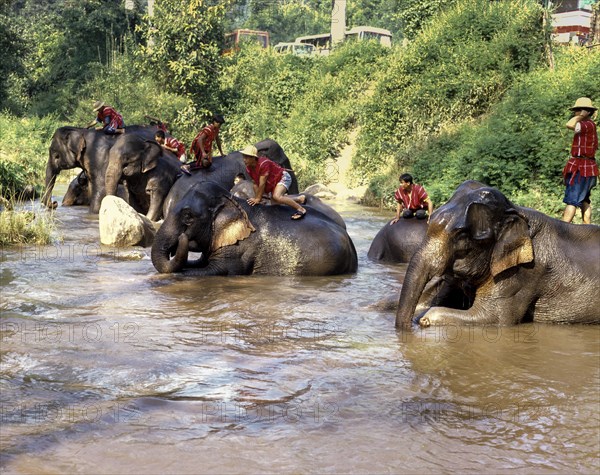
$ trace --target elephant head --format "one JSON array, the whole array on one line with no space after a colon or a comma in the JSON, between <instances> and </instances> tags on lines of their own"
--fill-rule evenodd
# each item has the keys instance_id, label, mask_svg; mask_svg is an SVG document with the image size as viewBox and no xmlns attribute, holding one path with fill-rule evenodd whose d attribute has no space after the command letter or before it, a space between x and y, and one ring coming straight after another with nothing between
<instances>
[{"instance_id":1,"label":"elephant head","mask_svg":"<svg viewBox=\"0 0 600 475\"><path fill-rule=\"evenodd\" d=\"M41 201L48 207L54 207L57 205L51 202L52 193L56 178L61 170L70 169L77 167L83 167L83 157L86 147L86 142L84 129L69 127L63 127L56 130L53 136L49 150L49 158L47 163L45 183L45 191Z\"/></svg>"},{"instance_id":2,"label":"elephant head","mask_svg":"<svg viewBox=\"0 0 600 475\"><path fill-rule=\"evenodd\" d=\"M163 153L162 147L158 143L153 140L147 140L137 135L127 134L118 138L116 143L111 149L109 153L108 164L105 177L106 195L115 195L119 181L124 177L126 178L146 173L155 168L158 164L159 159Z\"/></svg>"},{"instance_id":3,"label":"elephant head","mask_svg":"<svg viewBox=\"0 0 600 475\"><path fill-rule=\"evenodd\" d=\"M196 252L202 252L204 259L220 249L235 244L239 241L246 239L255 230L246 213L230 195L228 191L216 184L211 182L195 184L182 199L167 217L156 235L151 254L152 261L156 269L162 273L170 273L180 271L186 266L189 251Z\"/></svg>"},{"instance_id":4,"label":"elephant head","mask_svg":"<svg viewBox=\"0 0 600 475\"><path fill-rule=\"evenodd\" d=\"M427 283L433 278L444 276L463 287L477 288L502 273L516 266L533 261L533 247L527 219L508 199L497 190L476 182L470 181L462 184L448 202L435 211L431 218L424 243L411 259L401 292L396 318L396 327L409 326L420 298Z\"/></svg>"},{"instance_id":5,"label":"elephant head","mask_svg":"<svg viewBox=\"0 0 600 475\"><path fill-rule=\"evenodd\" d=\"M81 171L71 182L62 200L62 205L66 206L85 205L89 204L89 181L85 171Z\"/></svg>"}]
</instances>

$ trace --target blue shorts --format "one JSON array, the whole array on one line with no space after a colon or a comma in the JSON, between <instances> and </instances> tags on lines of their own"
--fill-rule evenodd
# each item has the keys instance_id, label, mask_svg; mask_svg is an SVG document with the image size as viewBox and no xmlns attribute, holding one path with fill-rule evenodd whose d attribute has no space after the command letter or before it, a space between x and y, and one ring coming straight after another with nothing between
<instances>
[{"instance_id":1,"label":"blue shorts","mask_svg":"<svg viewBox=\"0 0 600 475\"><path fill-rule=\"evenodd\" d=\"M590 203L590 193L592 188L596 185L597 177L580 177L579 171L577 171L573 180L572 184L569 184L571 181L572 174L568 174L565 178L566 186L563 202L568 205L571 205L577 207L581 207L583 202Z\"/></svg>"},{"instance_id":2,"label":"blue shorts","mask_svg":"<svg viewBox=\"0 0 600 475\"><path fill-rule=\"evenodd\" d=\"M286 171L284 171L281 179L278 183L277 185L282 185L286 188L286 192L290 188L292 181L291 175Z\"/></svg>"}]
</instances>

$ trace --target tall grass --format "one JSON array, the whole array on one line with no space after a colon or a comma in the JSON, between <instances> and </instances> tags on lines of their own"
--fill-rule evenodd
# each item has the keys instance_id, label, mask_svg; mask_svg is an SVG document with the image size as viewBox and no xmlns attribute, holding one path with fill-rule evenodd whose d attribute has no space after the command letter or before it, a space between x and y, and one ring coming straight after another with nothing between
<instances>
[{"instance_id":1,"label":"tall grass","mask_svg":"<svg viewBox=\"0 0 600 475\"><path fill-rule=\"evenodd\" d=\"M15 244L47 244L51 242L56 229L55 222L54 213L43 209L39 209L35 211L14 209L14 202L6 201L5 206L0 212L0 246Z\"/></svg>"}]
</instances>

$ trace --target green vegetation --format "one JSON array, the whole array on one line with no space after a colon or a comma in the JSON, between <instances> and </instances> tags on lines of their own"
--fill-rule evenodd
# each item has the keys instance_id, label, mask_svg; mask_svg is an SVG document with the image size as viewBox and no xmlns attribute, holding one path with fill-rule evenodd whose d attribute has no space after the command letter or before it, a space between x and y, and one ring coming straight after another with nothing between
<instances>
[{"instance_id":1,"label":"green vegetation","mask_svg":"<svg viewBox=\"0 0 600 475\"><path fill-rule=\"evenodd\" d=\"M235 27L268 29L274 41L291 41L296 36L329 30L329 2L290 0L285 2L156 0L154 18L145 16L144 2L136 1L134 10L125 10L121 0L11 0L0 3L0 44L5 54L0 70L0 195L13 199L26 185L43 186L48 144L55 128L65 125L84 125L94 116L89 105L99 98L117 107L127 124L144 123L146 113L169 123L174 135L188 144L212 111L223 113L228 121L222 132L225 149L231 151L268 137L280 142L297 170L301 186L328 181L328 167L354 136L353 183L369 185L365 203L392 206L392 194L399 174L407 170L426 186L436 204L444 202L463 179L476 179L497 187L518 204L534 207L555 216L563 208L561 171L567 157L571 134L564 126L569 116L568 107L581 95L600 103L600 48L554 47L554 70L546 64L541 1L490 2L486 0L355 0L347 6L348 26L366 24L387 28L394 33L395 46L388 50L373 42L344 44L327 56L303 58L245 45L239 53L221 57L223 33Z\"/></svg>"},{"instance_id":2,"label":"green vegetation","mask_svg":"<svg viewBox=\"0 0 600 475\"><path fill-rule=\"evenodd\" d=\"M52 236L55 230L55 224L53 213L43 210L34 211L24 210L14 210L15 202L1 198L0 203L2 210L0 213L0 246L17 243L24 244L47 244L52 242Z\"/></svg>"}]
</instances>

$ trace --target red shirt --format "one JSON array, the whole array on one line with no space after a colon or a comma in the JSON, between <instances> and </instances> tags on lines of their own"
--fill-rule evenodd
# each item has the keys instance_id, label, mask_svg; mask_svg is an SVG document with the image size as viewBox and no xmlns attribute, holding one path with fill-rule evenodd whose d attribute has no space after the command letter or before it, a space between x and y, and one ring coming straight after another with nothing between
<instances>
[{"instance_id":1,"label":"red shirt","mask_svg":"<svg viewBox=\"0 0 600 475\"><path fill-rule=\"evenodd\" d=\"M165 140L165 145L170 148L174 148L178 150L176 152L177 159L178 158L185 154L185 145L180 142L176 139L172 137L167 137Z\"/></svg>"},{"instance_id":2,"label":"red shirt","mask_svg":"<svg viewBox=\"0 0 600 475\"><path fill-rule=\"evenodd\" d=\"M396 201L403 204L405 209L414 210L423 209L427 208L425 201L428 197L427 193L422 186L417 184L412 184L412 191L410 194L405 192L403 188L398 188L396 191L394 196Z\"/></svg>"},{"instance_id":3,"label":"red shirt","mask_svg":"<svg viewBox=\"0 0 600 475\"><path fill-rule=\"evenodd\" d=\"M590 120L583 120L578 123L580 127L580 131L575 133L571 149L571 156L577 158L583 158L594 159L596 150L598 149L598 136L596 130L596 126L594 122Z\"/></svg>"},{"instance_id":4,"label":"red shirt","mask_svg":"<svg viewBox=\"0 0 600 475\"><path fill-rule=\"evenodd\" d=\"M104 106L97 114L97 121L103 124L104 128L107 125L115 129L122 128L124 127L124 122L122 116L113 108L109 106ZM110 120L106 123L107 118Z\"/></svg>"},{"instance_id":5,"label":"red shirt","mask_svg":"<svg viewBox=\"0 0 600 475\"><path fill-rule=\"evenodd\" d=\"M598 147L598 138L595 123L590 120L579 121L580 131L575 133L571 149L571 156L564 168L562 173L565 180L570 173L571 176L568 184L573 184L577 172L579 172L579 176L583 178L598 176L599 172L598 166L595 160L595 152Z\"/></svg>"},{"instance_id":6,"label":"red shirt","mask_svg":"<svg viewBox=\"0 0 600 475\"><path fill-rule=\"evenodd\" d=\"M210 124L202 129L194 139L191 146L190 151L197 159L200 159L202 155L201 152L201 147L205 154L211 156L212 149L212 145L213 141L217 138L219 131L214 125ZM204 132L205 136L200 144L200 137Z\"/></svg>"},{"instance_id":7,"label":"red shirt","mask_svg":"<svg viewBox=\"0 0 600 475\"><path fill-rule=\"evenodd\" d=\"M257 185L259 185L261 176L267 176L267 180L265 188L265 193L272 193L276 186L281 180L284 170L281 166L265 157L259 157L255 168L251 169L247 166L246 169L248 174Z\"/></svg>"}]
</instances>

